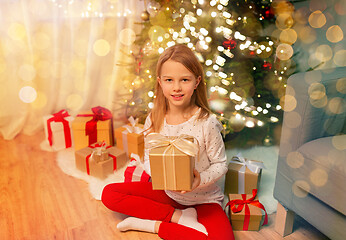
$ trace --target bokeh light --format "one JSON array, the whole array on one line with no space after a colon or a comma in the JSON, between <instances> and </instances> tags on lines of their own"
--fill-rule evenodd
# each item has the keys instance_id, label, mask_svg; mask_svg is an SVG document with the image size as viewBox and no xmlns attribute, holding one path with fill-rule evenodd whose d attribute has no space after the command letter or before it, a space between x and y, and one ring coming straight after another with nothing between
<instances>
[{"instance_id":1,"label":"bokeh light","mask_svg":"<svg viewBox=\"0 0 346 240\"><path fill-rule=\"evenodd\" d=\"M333 54L331 47L327 45L321 45L316 48L315 56L319 61L324 62L328 61L332 58Z\"/></svg>"},{"instance_id":2,"label":"bokeh light","mask_svg":"<svg viewBox=\"0 0 346 240\"><path fill-rule=\"evenodd\" d=\"M36 91L33 87L29 86L25 86L21 88L19 92L19 98L25 103L31 103L35 100L37 96L37 92Z\"/></svg>"},{"instance_id":3,"label":"bokeh light","mask_svg":"<svg viewBox=\"0 0 346 240\"><path fill-rule=\"evenodd\" d=\"M317 100L324 98L326 95L326 90L324 85L320 83L312 83L309 87L308 92L310 99Z\"/></svg>"},{"instance_id":4,"label":"bokeh light","mask_svg":"<svg viewBox=\"0 0 346 240\"><path fill-rule=\"evenodd\" d=\"M344 113L346 109L345 108L345 102L343 98L337 97L333 97L335 98L331 98L328 103L328 110L333 114L340 114Z\"/></svg>"},{"instance_id":5,"label":"bokeh light","mask_svg":"<svg viewBox=\"0 0 346 240\"><path fill-rule=\"evenodd\" d=\"M133 44L136 38L136 36L135 32L131 29L130 28L126 28L122 30L121 30L119 35L119 39L122 44L129 46Z\"/></svg>"},{"instance_id":6,"label":"bokeh light","mask_svg":"<svg viewBox=\"0 0 346 240\"><path fill-rule=\"evenodd\" d=\"M318 168L312 171L309 176L311 182L316 186L321 187L325 185L328 179L328 174L324 169Z\"/></svg>"},{"instance_id":7,"label":"bokeh light","mask_svg":"<svg viewBox=\"0 0 346 240\"><path fill-rule=\"evenodd\" d=\"M337 66L346 66L346 50L342 50L344 49L337 51L334 56L333 61Z\"/></svg>"},{"instance_id":8,"label":"bokeh light","mask_svg":"<svg viewBox=\"0 0 346 240\"><path fill-rule=\"evenodd\" d=\"M314 28L319 28L323 27L326 23L326 18L324 14L320 11L318 10L312 13L311 14L308 19L310 25Z\"/></svg>"},{"instance_id":9,"label":"bokeh light","mask_svg":"<svg viewBox=\"0 0 346 240\"><path fill-rule=\"evenodd\" d=\"M292 190L295 196L302 198L306 197L310 190L310 186L306 181L302 180L297 180L292 186Z\"/></svg>"},{"instance_id":10,"label":"bokeh light","mask_svg":"<svg viewBox=\"0 0 346 240\"><path fill-rule=\"evenodd\" d=\"M277 57L281 60L287 60L291 58L293 54L293 49L289 44L283 43L279 45L276 50Z\"/></svg>"},{"instance_id":11,"label":"bokeh light","mask_svg":"<svg viewBox=\"0 0 346 240\"><path fill-rule=\"evenodd\" d=\"M343 40L343 32L341 28L337 25L332 25L334 26L329 27L326 33L326 36L329 41L333 43L339 42L339 41Z\"/></svg>"},{"instance_id":12,"label":"bokeh light","mask_svg":"<svg viewBox=\"0 0 346 240\"><path fill-rule=\"evenodd\" d=\"M342 78L341 78L337 80L336 86L336 90L341 93L346 94L346 77Z\"/></svg>"},{"instance_id":13,"label":"bokeh light","mask_svg":"<svg viewBox=\"0 0 346 240\"><path fill-rule=\"evenodd\" d=\"M295 97L290 95L286 95L280 98L280 105L284 111L288 112L292 111L296 108L297 102Z\"/></svg>"},{"instance_id":14,"label":"bokeh light","mask_svg":"<svg viewBox=\"0 0 346 240\"><path fill-rule=\"evenodd\" d=\"M304 163L304 158L302 154L298 152L290 152L287 156L286 161L289 167L296 169L301 167Z\"/></svg>"},{"instance_id":15,"label":"bokeh light","mask_svg":"<svg viewBox=\"0 0 346 240\"><path fill-rule=\"evenodd\" d=\"M82 106L84 101L83 100L83 99L80 95L76 94L73 94L69 95L66 99L66 107L72 110L73 111L79 110Z\"/></svg>"},{"instance_id":16,"label":"bokeh light","mask_svg":"<svg viewBox=\"0 0 346 240\"><path fill-rule=\"evenodd\" d=\"M110 49L110 45L109 42L103 39L100 39L96 41L95 42L93 46L94 53L99 56L105 56L109 53Z\"/></svg>"},{"instance_id":17,"label":"bokeh light","mask_svg":"<svg viewBox=\"0 0 346 240\"><path fill-rule=\"evenodd\" d=\"M282 43L286 43L291 45L296 42L297 38L297 34L295 30L293 29L285 29L287 30L283 30L280 35L280 40Z\"/></svg>"},{"instance_id":18,"label":"bokeh light","mask_svg":"<svg viewBox=\"0 0 346 240\"><path fill-rule=\"evenodd\" d=\"M346 136L344 135L336 135L338 136L333 136L332 139L332 143L335 148L341 151L345 150L346 148Z\"/></svg>"}]
</instances>

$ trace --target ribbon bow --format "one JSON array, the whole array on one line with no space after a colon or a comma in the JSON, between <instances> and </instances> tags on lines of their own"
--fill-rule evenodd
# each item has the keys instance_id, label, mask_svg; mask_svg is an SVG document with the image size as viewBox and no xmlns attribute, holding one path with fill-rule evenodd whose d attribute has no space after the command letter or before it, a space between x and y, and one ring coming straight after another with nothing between
<instances>
[{"instance_id":1,"label":"ribbon bow","mask_svg":"<svg viewBox=\"0 0 346 240\"><path fill-rule=\"evenodd\" d=\"M107 147L105 142L100 143L102 144L95 144L94 148L93 146L93 151L90 157L92 159L94 159L94 155L100 156L100 157L102 156L102 152L108 151L106 149Z\"/></svg>"},{"instance_id":2,"label":"ribbon bow","mask_svg":"<svg viewBox=\"0 0 346 240\"><path fill-rule=\"evenodd\" d=\"M99 106L92 108L92 110L93 114L79 114L76 116L83 117L93 117L90 121L86 122L85 133L86 136L89 136L89 145L91 145L93 143L97 142L97 121L104 121L109 119L112 119L112 114L108 109ZM113 124L113 121L111 120L111 124Z\"/></svg>"},{"instance_id":3,"label":"ribbon bow","mask_svg":"<svg viewBox=\"0 0 346 240\"><path fill-rule=\"evenodd\" d=\"M240 153L233 157L232 158L230 162L230 163L234 163L242 165L242 166L238 172L245 173L246 167L251 171L255 173L258 173L260 170L265 168L264 164L261 162L250 160L246 160L244 157L243 158L241 153Z\"/></svg>"},{"instance_id":4,"label":"ribbon bow","mask_svg":"<svg viewBox=\"0 0 346 240\"><path fill-rule=\"evenodd\" d=\"M130 133L135 133L140 134L142 132L142 128L141 128L137 126L138 124L138 119L139 118L135 119L131 116L130 115L129 121L130 125L127 124L123 126L127 129L127 131Z\"/></svg>"},{"instance_id":5,"label":"ribbon bow","mask_svg":"<svg viewBox=\"0 0 346 240\"><path fill-rule=\"evenodd\" d=\"M53 136L51 126L51 122L53 121L58 122L62 122L64 130L65 138L65 144L66 148L67 148L71 147L72 143L70 129L68 121L64 118L70 116L66 110L62 110L58 112L53 114L53 117L47 120L48 140L51 147L53 144Z\"/></svg>"},{"instance_id":6,"label":"ribbon bow","mask_svg":"<svg viewBox=\"0 0 346 240\"><path fill-rule=\"evenodd\" d=\"M253 189L252 191L252 195L253 196L248 199L246 199L246 194L241 194L242 198L243 199L238 199L232 200L227 203L225 207L230 206L230 208L233 213L237 213L242 211L245 206L245 216L244 221L243 230L248 230L248 228L250 220L250 210L248 204L250 204L257 207L262 209L265 213L265 218L263 223L262 226L267 224L268 222L268 217L266 211L264 207L258 200L254 200L257 194L257 189Z\"/></svg>"},{"instance_id":7,"label":"ribbon bow","mask_svg":"<svg viewBox=\"0 0 346 240\"><path fill-rule=\"evenodd\" d=\"M96 154L94 153L100 151L101 154L102 150L105 150L112 147L113 146L107 146L105 142L100 143L96 143L92 145L89 145L88 147L93 149L93 152L90 154L86 156L86 170L88 175L90 175L90 168L89 161L93 159L93 155ZM113 170L114 172L117 168L117 164L116 160L117 160L116 156L113 155L109 153L108 152L108 156L112 158L113 160Z\"/></svg>"},{"instance_id":8,"label":"ribbon bow","mask_svg":"<svg viewBox=\"0 0 346 240\"><path fill-rule=\"evenodd\" d=\"M184 134L181 135L177 137L167 137L157 133L151 133L147 135L145 143L146 146L149 150L160 147L167 147L164 152L164 154L172 148L175 147L184 153L190 156L194 157L198 156L199 151L199 147L198 143L195 143L187 140L193 136L191 136ZM198 141L197 139L193 137L195 139Z\"/></svg>"}]
</instances>

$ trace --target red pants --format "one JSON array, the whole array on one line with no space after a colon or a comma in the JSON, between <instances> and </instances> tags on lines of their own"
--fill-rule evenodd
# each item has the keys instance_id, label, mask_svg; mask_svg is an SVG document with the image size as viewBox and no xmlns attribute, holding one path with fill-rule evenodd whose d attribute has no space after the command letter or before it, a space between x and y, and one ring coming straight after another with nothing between
<instances>
[{"instance_id":1,"label":"red pants","mask_svg":"<svg viewBox=\"0 0 346 240\"><path fill-rule=\"evenodd\" d=\"M196 209L198 217L198 222L204 225L208 233L208 236L196 230L174 223L170 222L172 216L175 208L184 209L192 206L184 206L179 204L167 196L165 192L161 190L152 190L152 186L151 182L131 182L127 183L116 183L107 185L103 190L102 197L102 201L105 206L114 211L138 218L162 221L158 233L159 237L168 240L184 240L188 239L197 240L201 239L220 240L225 240L234 239L232 228L228 219L222 208L219 204L215 203L202 204L193 206Z\"/></svg>"}]
</instances>

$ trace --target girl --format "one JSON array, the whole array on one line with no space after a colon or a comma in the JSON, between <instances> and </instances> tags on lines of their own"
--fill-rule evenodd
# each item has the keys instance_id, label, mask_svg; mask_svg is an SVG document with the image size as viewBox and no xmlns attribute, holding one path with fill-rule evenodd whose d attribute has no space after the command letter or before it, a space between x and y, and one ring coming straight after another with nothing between
<instances>
[{"instance_id":1,"label":"girl","mask_svg":"<svg viewBox=\"0 0 346 240\"><path fill-rule=\"evenodd\" d=\"M227 172L226 158L224 144L220 132L222 127L215 117L210 112L207 100L206 88L203 77L203 69L192 51L186 45L175 45L165 50L158 59L157 68L156 97L154 101L154 107L145 122L145 128L150 132L156 132L166 136L178 136L182 134L188 134L198 139L200 160L195 162L194 178L192 190L188 192L153 190L150 182L115 183L106 186L103 191L102 198L104 205L110 209L134 217L128 217L117 225L119 231L136 230L158 233L159 237L169 240L190 239L218 239L223 240L234 239L233 232L229 221L221 206L223 199L223 194L216 182ZM150 174L149 155L149 150L145 149L144 166L146 173Z\"/></svg>"}]
</instances>

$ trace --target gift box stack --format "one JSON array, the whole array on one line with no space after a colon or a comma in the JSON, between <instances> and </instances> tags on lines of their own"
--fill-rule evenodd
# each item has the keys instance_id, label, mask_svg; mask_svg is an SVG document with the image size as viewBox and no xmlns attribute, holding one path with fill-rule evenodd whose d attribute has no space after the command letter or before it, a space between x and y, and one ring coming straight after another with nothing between
<instances>
[{"instance_id":1,"label":"gift box stack","mask_svg":"<svg viewBox=\"0 0 346 240\"><path fill-rule=\"evenodd\" d=\"M44 116L43 118L45 135L48 142L50 146L53 150L58 151L73 146L73 143L71 129L71 124L74 119L74 117L70 116L66 110L62 110L58 112L51 115Z\"/></svg>"},{"instance_id":2,"label":"gift box stack","mask_svg":"<svg viewBox=\"0 0 346 240\"><path fill-rule=\"evenodd\" d=\"M146 139L146 146L149 150L149 156L153 190L154 189L175 190L191 190L194 176L193 175L194 164L198 153L199 148L198 144L194 143L194 138L187 135L181 135L177 137L166 137L156 133L150 133Z\"/></svg>"},{"instance_id":3,"label":"gift box stack","mask_svg":"<svg viewBox=\"0 0 346 240\"><path fill-rule=\"evenodd\" d=\"M118 169L123 167L127 162L127 158L125 152L120 149L113 146L106 145L104 141L103 143L98 142L89 146L76 151L75 154L76 168L82 171L87 173L89 175L102 179L106 178L110 174L111 174Z\"/></svg>"},{"instance_id":4,"label":"gift box stack","mask_svg":"<svg viewBox=\"0 0 346 240\"><path fill-rule=\"evenodd\" d=\"M267 224L267 215L263 206L257 199L257 192L259 189L259 185L261 177L261 173L264 166L262 162L253 160L248 160L242 157L240 153L239 155L233 157L229 163L228 170L225 181L225 195L229 197L229 201L226 206L230 206L229 215L233 230L251 230L255 231L259 230L260 224L263 216L262 209L265 213L265 218L263 224Z\"/></svg>"},{"instance_id":5,"label":"gift box stack","mask_svg":"<svg viewBox=\"0 0 346 240\"><path fill-rule=\"evenodd\" d=\"M129 124L127 124L114 130L114 134L116 141L116 145L121 149L125 151L129 159L131 156L131 154L135 154L139 156L142 161L143 161L144 153L144 137L143 130L144 132L144 127L142 124L138 124L138 119L135 120L132 116L127 120L129 120Z\"/></svg>"},{"instance_id":6,"label":"gift box stack","mask_svg":"<svg viewBox=\"0 0 346 240\"><path fill-rule=\"evenodd\" d=\"M99 106L93 108L89 111L82 111L75 117L70 116L65 109L48 116L44 116L44 126L46 134L46 138L52 148L57 151L74 146L75 156L76 168L87 173L92 176L102 179L106 178L110 174L126 165L129 160L129 154L135 153L143 157L144 153L144 137L142 133L143 126L138 124L138 119L136 122L131 116L129 128L122 127L121 136L124 136L124 128L131 132L122 139L118 138L118 146L114 146L114 135L117 131L113 130L113 124L112 113L107 109ZM134 173L139 172L140 166L131 164L130 170L134 167L138 169ZM142 179L148 181L146 177Z\"/></svg>"},{"instance_id":7,"label":"gift box stack","mask_svg":"<svg viewBox=\"0 0 346 240\"><path fill-rule=\"evenodd\" d=\"M113 128L112 113L107 109L99 106L91 109L91 111L84 111L79 113L76 117L72 124L75 146L75 150L78 151L78 150L89 146L94 143L104 141L107 145L112 146L114 145Z\"/></svg>"}]
</instances>

